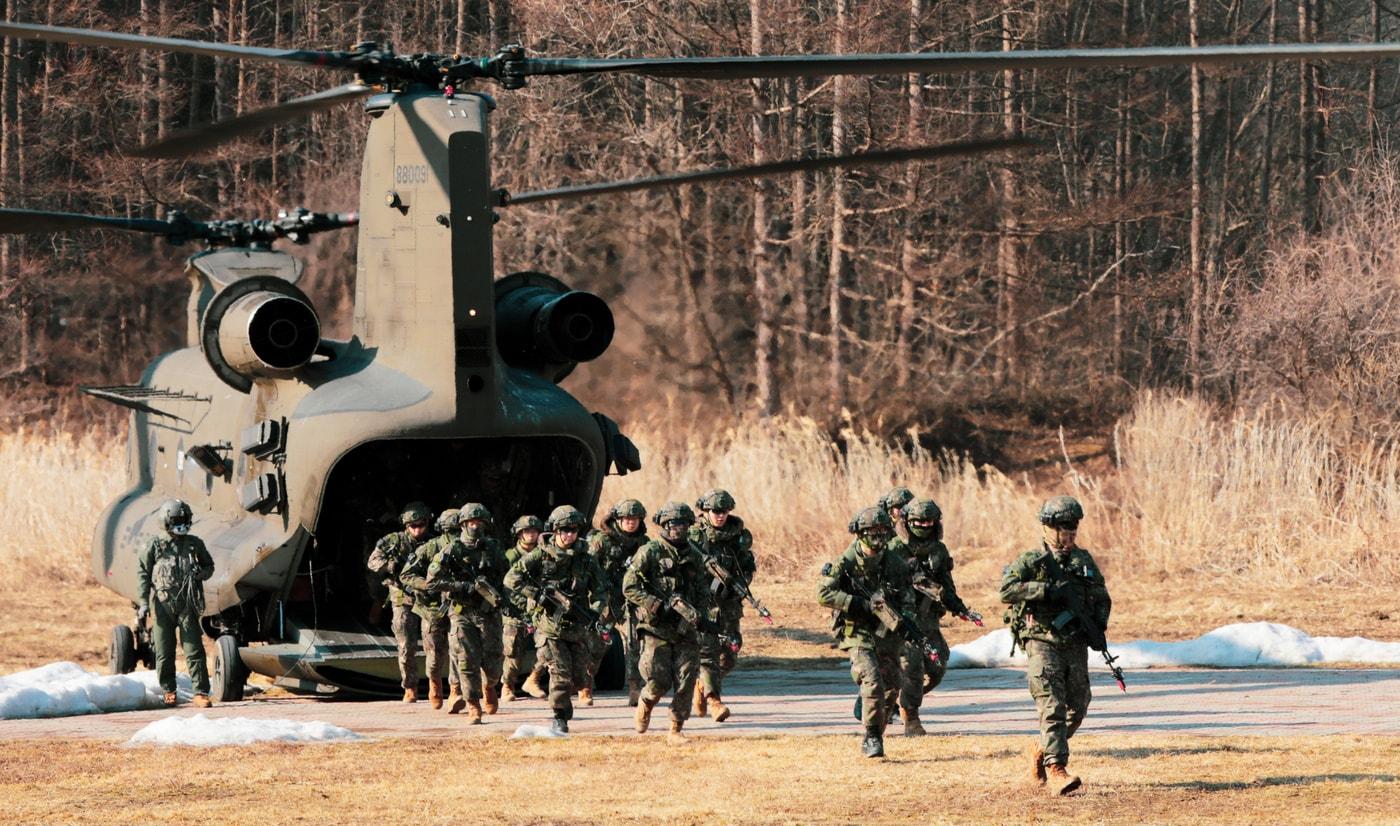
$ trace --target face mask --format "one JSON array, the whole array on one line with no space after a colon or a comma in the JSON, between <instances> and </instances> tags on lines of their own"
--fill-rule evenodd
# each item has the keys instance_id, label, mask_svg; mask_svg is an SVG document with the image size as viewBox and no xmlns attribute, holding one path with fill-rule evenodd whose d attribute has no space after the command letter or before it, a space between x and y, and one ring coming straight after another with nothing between
<instances>
[{"instance_id":1,"label":"face mask","mask_svg":"<svg viewBox=\"0 0 1400 826\"><path fill-rule=\"evenodd\" d=\"M169 527L169 531L172 535L179 536L183 536L188 534L191 526L187 524L176 524Z\"/></svg>"},{"instance_id":2,"label":"face mask","mask_svg":"<svg viewBox=\"0 0 1400 826\"><path fill-rule=\"evenodd\" d=\"M1043 525L1042 530L1045 543L1051 549L1057 551L1066 551L1074 547L1078 529L1047 525Z\"/></svg>"},{"instance_id":3,"label":"face mask","mask_svg":"<svg viewBox=\"0 0 1400 826\"><path fill-rule=\"evenodd\" d=\"M685 539L688 527L685 522L677 521L669 522L662 526L662 536L674 545L679 545Z\"/></svg>"},{"instance_id":4,"label":"face mask","mask_svg":"<svg viewBox=\"0 0 1400 826\"><path fill-rule=\"evenodd\" d=\"M888 537L877 535L876 536L862 535L859 541L869 555L874 555L885 549L888 542Z\"/></svg>"}]
</instances>

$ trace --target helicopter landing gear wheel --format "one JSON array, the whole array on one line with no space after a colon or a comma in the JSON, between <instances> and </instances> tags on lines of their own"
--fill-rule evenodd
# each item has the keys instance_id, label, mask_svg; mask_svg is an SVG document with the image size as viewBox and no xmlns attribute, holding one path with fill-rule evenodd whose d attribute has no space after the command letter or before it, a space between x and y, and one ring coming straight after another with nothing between
<instances>
[{"instance_id":1,"label":"helicopter landing gear wheel","mask_svg":"<svg viewBox=\"0 0 1400 826\"><path fill-rule=\"evenodd\" d=\"M216 648L210 682L212 699L217 702L242 701L244 693L244 686L249 673L240 656L238 640L234 636L225 634L219 637L216 642Z\"/></svg>"},{"instance_id":2,"label":"helicopter landing gear wheel","mask_svg":"<svg viewBox=\"0 0 1400 826\"><path fill-rule=\"evenodd\" d=\"M128 674L135 670L137 662L137 653L134 635L130 627L123 625L117 625L112 627L109 654L109 670L111 674L116 675Z\"/></svg>"}]
</instances>

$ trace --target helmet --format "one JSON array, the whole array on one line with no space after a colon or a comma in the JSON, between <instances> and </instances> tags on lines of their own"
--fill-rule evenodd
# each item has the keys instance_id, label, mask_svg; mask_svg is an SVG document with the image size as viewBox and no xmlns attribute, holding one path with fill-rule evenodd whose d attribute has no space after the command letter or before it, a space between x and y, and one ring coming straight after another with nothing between
<instances>
[{"instance_id":1,"label":"helmet","mask_svg":"<svg viewBox=\"0 0 1400 826\"><path fill-rule=\"evenodd\" d=\"M915 499L904 505L902 509L902 515L906 521L937 521L942 519L942 511L932 499Z\"/></svg>"},{"instance_id":2,"label":"helmet","mask_svg":"<svg viewBox=\"0 0 1400 826\"><path fill-rule=\"evenodd\" d=\"M1082 506L1073 496L1061 495L1046 500L1042 505L1038 514L1039 521L1044 525L1056 527L1074 527L1084 516Z\"/></svg>"},{"instance_id":3,"label":"helmet","mask_svg":"<svg viewBox=\"0 0 1400 826\"><path fill-rule=\"evenodd\" d=\"M552 510L546 523L549 530L555 531L565 527L573 527L580 530L584 528L588 523L587 519L582 512L570 505L562 505Z\"/></svg>"},{"instance_id":4,"label":"helmet","mask_svg":"<svg viewBox=\"0 0 1400 826\"><path fill-rule=\"evenodd\" d=\"M851 533L859 535L871 530L882 529L886 532L893 532L893 522L889 515L882 507L867 507L856 514L849 524L848 529Z\"/></svg>"},{"instance_id":5,"label":"helmet","mask_svg":"<svg viewBox=\"0 0 1400 826\"><path fill-rule=\"evenodd\" d=\"M627 517L645 518L647 514L645 507L638 499L625 499L612 506L609 511L609 518L612 519Z\"/></svg>"},{"instance_id":6,"label":"helmet","mask_svg":"<svg viewBox=\"0 0 1400 826\"><path fill-rule=\"evenodd\" d=\"M653 515L653 521L658 525L663 526L668 523L678 521L694 525L696 518L693 511L685 502L673 501L665 504Z\"/></svg>"},{"instance_id":7,"label":"helmet","mask_svg":"<svg viewBox=\"0 0 1400 826\"><path fill-rule=\"evenodd\" d=\"M729 492L722 489L711 489L702 495L696 503L696 507L701 510L708 511L718 510L723 511L732 511L735 507L736 503L733 497Z\"/></svg>"},{"instance_id":8,"label":"helmet","mask_svg":"<svg viewBox=\"0 0 1400 826\"><path fill-rule=\"evenodd\" d=\"M460 523L459 511L456 509L448 509L443 511L438 517L435 524L435 528L440 532L444 533L456 530Z\"/></svg>"},{"instance_id":9,"label":"helmet","mask_svg":"<svg viewBox=\"0 0 1400 826\"><path fill-rule=\"evenodd\" d=\"M407 525L412 522L421 521L427 522L432 519L432 514L428 506L424 503L420 501L414 501L405 506L401 514L401 523Z\"/></svg>"},{"instance_id":10,"label":"helmet","mask_svg":"<svg viewBox=\"0 0 1400 826\"><path fill-rule=\"evenodd\" d=\"M192 510L184 501L177 499L169 499L161 505L161 514L163 526L168 530L178 526L188 527L192 522Z\"/></svg>"},{"instance_id":11,"label":"helmet","mask_svg":"<svg viewBox=\"0 0 1400 826\"><path fill-rule=\"evenodd\" d=\"M490 511L481 503L470 502L462 506L459 512L459 516L460 522L465 522L469 520L476 519L484 520L489 523L493 520Z\"/></svg>"},{"instance_id":12,"label":"helmet","mask_svg":"<svg viewBox=\"0 0 1400 826\"><path fill-rule=\"evenodd\" d=\"M533 515L525 515L518 518L511 527L511 532L513 536L517 536L522 532L529 529L543 531L544 527L544 523L537 517Z\"/></svg>"},{"instance_id":13,"label":"helmet","mask_svg":"<svg viewBox=\"0 0 1400 826\"><path fill-rule=\"evenodd\" d=\"M908 487L894 487L880 498L878 504L891 516L916 497Z\"/></svg>"}]
</instances>

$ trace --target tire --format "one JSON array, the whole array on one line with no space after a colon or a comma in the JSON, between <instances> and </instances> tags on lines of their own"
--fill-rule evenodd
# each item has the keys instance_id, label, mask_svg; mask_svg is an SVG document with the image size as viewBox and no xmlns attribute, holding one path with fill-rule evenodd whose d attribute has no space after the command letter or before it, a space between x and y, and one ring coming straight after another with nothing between
<instances>
[{"instance_id":1,"label":"tire","mask_svg":"<svg viewBox=\"0 0 1400 826\"><path fill-rule=\"evenodd\" d=\"M595 686L597 690L613 691L622 689L626 687L626 663L620 633L614 632L610 647L604 654L595 678Z\"/></svg>"},{"instance_id":2,"label":"tire","mask_svg":"<svg viewBox=\"0 0 1400 826\"><path fill-rule=\"evenodd\" d=\"M216 702L234 702L243 700L244 688L249 673L241 658L238 640L231 635L224 634L217 639L213 665L210 676L211 698Z\"/></svg>"},{"instance_id":3,"label":"tire","mask_svg":"<svg viewBox=\"0 0 1400 826\"><path fill-rule=\"evenodd\" d=\"M134 671L137 663L137 654L134 635L130 627L123 625L115 625L111 631L109 658L109 670L111 674L116 675L128 674Z\"/></svg>"}]
</instances>

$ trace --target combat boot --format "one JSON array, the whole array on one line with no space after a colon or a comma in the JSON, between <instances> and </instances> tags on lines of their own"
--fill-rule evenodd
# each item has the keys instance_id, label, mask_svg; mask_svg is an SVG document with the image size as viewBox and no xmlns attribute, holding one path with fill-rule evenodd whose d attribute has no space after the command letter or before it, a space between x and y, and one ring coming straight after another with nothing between
<instances>
[{"instance_id":1,"label":"combat boot","mask_svg":"<svg viewBox=\"0 0 1400 826\"><path fill-rule=\"evenodd\" d=\"M547 692L541 683L542 676L542 672L537 669L531 672L523 684L522 689L525 693L532 697L537 699L544 698Z\"/></svg>"},{"instance_id":2,"label":"combat boot","mask_svg":"<svg viewBox=\"0 0 1400 826\"><path fill-rule=\"evenodd\" d=\"M1047 779L1046 770L1044 764L1044 753L1039 743L1035 743L1027 748L1026 753L1027 757L1032 761L1032 765L1029 777L1035 783L1039 785L1044 785Z\"/></svg>"},{"instance_id":3,"label":"combat boot","mask_svg":"<svg viewBox=\"0 0 1400 826\"><path fill-rule=\"evenodd\" d=\"M1065 765L1056 763L1045 767L1048 782L1046 787L1053 793L1060 796L1067 795L1079 788L1082 783L1080 778L1072 775L1067 772Z\"/></svg>"},{"instance_id":4,"label":"combat boot","mask_svg":"<svg viewBox=\"0 0 1400 826\"><path fill-rule=\"evenodd\" d=\"M418 698L416 688L407 688L404 692L402 702L407 703L416 703Z\"/></svg>"},{"instance_id":5,"label":"combat boot","mask_svg":"<svg viewBox=\"0 0 1400 826\"><path fill-rule=\"evenodd\" d=\"M163 705L166 707L175 707L178 703L178 698L176 692L165 692L163 698Z\"/></svg>"},{"instance_id":6,"label":"combat boot","mask_svg":"<svg viewBox=\"0 0 1400 826\"><path fill-rule=\"evenodd\" d=\"M467 723L473 725L482 723L482 717L483 711L480 701L476 699L466 700L467 712Z\"/></svg>"},{"instance_id":7,"label":"combat boot","mask_svg":"<svg viewBox=\"0 0 1400 826\"><path fill-rule=\"evenodd\" d=\"M484 690L484 700L483 704L485 713L493 715L497 714L499 709L499 704L497 692L497 688L493 685L488 685Z\"/></svg>"},{"instance_id":8,"label":"combat boot","mask_svg":"<svg viewBox=\"0 0 1400 826\"><path fill-rule=\"evenodd\" d=\"M208 694L196 694L192 701L192 705L197 708L210 708L213 704Z\"/></svg>"},{"instance_id":9,"label":"combat boot","mask_svg":"<svg viewBox=\"0 0 1400 826\"><path fill-rule=\"evenodd\" d=\"M586 706L590 707L594 705L594 700L592 688L583 688L579 690L578 700L580 705Z\"/></svg>"},{"instance_id":10,"label":"combat boot","mask_svg":"<svg viewBox=\"0 0 1400 826\"><path fill-rule=\"evenodd\" d=\"M628 707L636 707L639 702L641 690L641 683L633 682L629 682Z\"/></svg>"},{"instance_id":11,"label":"combat boot","mask_svg":"<svg viewBox=\"0 0 1400 826\"><path fill-rule=\"evenodd\" d=\"M655 701L641 697L634 718L636 732L640 734L645 733L648 729L652 712L655 705Z\"/></svg>"},{"instance_id":12,"label":"combat boot","mask_svg":"<svg viewBox=\"0 0 1400 826\"><path fill-rule=\"evenodd\" d=\"M466 706L466 701L460 692L459 687L452 686L447 699L448 714L459 714Z\"/></svg>"},{"instance_id":13,"label":"combat boot","mask_svg":"<svg viewBox=\"0 0 1400 826\"><path fill-rule=\"evenodd\" d=\"M551 732L556 735L565 735L569 732L568 721L562 717L556 717L551 721Z\"/></svg>"},{"instance_id":14,"label":"combat boot","mask_svg":"<svg viewBox=\"0 0 1400 826\"><path fill-rule=\"evenodd\" d=\"M670 730L668 737L668 743L675 745L681 745L689 742L688 738L682 732L684 721L672 716Z\"/></svg>"},{"instance_id":15,"label":"combat boot","mask_svg":"<svg viewBox=\"0 0 1400 826\"><path fill-rule=\"evenodd\" d=\"M718 694L711 694L707 696L707 701L713 713L713 718L715 722L722 723L730 717L731 713L730 709L722 700Z\"/></svg>"},{"instance_id":16,"label":"combat boot","mask_svg":"<svg viewBox=\"0 0 1400 826\"><path fill-rule=\"evenodd\" d=\"M900 715L904 724L904 735L908 737L921 736L927 735L921 722L918 709L906 709L900 708Z\"/></svg>"},{"instance_id":17,"label":"combat boot","mask_svg":"<svg viewBox=\"0 0 1400 826\"><path fill-rule=\"evenodd\" d=\"M509 682L503 682L501 690L501 695L500 699L506 702L512 702L517 701L519 697Z\"/></svg>"},{"instance_id":18,"label":"combat boot","mask_svg":"<svg viewBox=\"0 0 1400 826\"><path fill-rule=\"evenodd\" d=\"M699 718L708 717L707 696L703 688L696 684L693 695L693 703L692 716Z\"/></svg>"},{"instance_id":19,"label":"combat boot","mask_svg":"<svg viewBox=\"0 0 1400 826\"><path fill-rule=\"evenodd\" d=\"M867 729L865 737L862 744L862 752L865 757L870 758L880 758L884 756L882 735L877 730Z\"/></svg>"}]
</instances>

